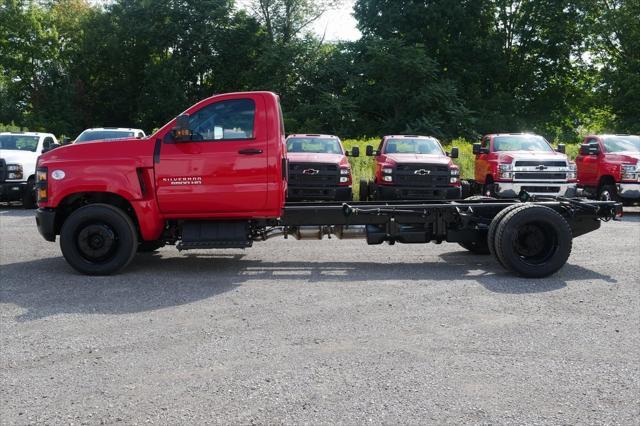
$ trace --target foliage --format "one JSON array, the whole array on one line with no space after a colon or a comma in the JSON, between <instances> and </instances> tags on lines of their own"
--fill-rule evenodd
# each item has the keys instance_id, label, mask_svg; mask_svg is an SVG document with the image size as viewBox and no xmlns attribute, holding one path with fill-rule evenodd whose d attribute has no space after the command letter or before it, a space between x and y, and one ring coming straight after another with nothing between
<instances>
[{"instance_id":1,"label":"foliage","mask_svg":"<svg viewBox=\"0 0 640 426\"><path fill-rule=\"evenodd\" d=\"M82 0L4 0L0 5L0 121L73 136L90 126L125 126L155 129L199 99L221 92L248 90L273 90L281 96L288 131L332 133L355 139L392 133L423 133L449 141L459 137L473 139L480 134L501 131L532 131L555 141L578 142L587 132L640 132L640 0L482 0L453 2L446 0L356 0L354 13L364 37L356 42L327 43L308 32L309 26L323 11L334 6L337 0L244 0L250 11L239 9L233 0L117 0L105 3Z\"/></svg>"}]
</instances>

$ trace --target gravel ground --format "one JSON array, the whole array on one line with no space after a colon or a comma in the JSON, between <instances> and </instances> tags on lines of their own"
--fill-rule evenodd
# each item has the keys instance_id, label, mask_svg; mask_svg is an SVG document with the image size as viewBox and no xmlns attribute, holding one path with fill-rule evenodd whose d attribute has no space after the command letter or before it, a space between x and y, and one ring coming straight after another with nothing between
<instances>
[{"instance_id":1,"label":"gravel ground","mask_svg":"<svg viewBox=\"0 0 640 426\"><path fill-rule=\"evenodd\" d=\"M194 423L452 423L579 423L638 424L640 420L640 215L627 216L624 221L604 224L601 230L576 239L569 263L555 276L542 280L524 280L506 274L492 258L472 256L454 245L404 245L368 247L363 241L271 241L247 250L178 253L174 248L164 248L156 254L139 255L122 276L90 278L75 274L61 256L58 244L47 243L38 236L32 212L0 206L1 273L0 292L0 419L3 424Z\"/></svg>"}]
</instances>

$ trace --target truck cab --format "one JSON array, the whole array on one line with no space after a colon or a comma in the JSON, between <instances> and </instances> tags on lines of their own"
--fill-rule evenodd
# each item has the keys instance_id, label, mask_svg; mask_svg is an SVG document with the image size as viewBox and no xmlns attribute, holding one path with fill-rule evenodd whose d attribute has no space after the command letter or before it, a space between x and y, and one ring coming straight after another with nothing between
<instances>
[{"instance_id":1,"label":"truck cab","mask_svg":"<svg viewBox=\"0 0 640 426\"><path fill-rule=\"evenodd\" d=\"M434 137L413 135L389 135L382 138L376 151L372 146L367 146L367 155L374 157L373 173L374 179L370 181L364 180L360 182L360 200L429 199L461 199L460 168L452 162L452 158L458 158L458 148L453 148L451 153L445 152L438 140Z\"/></svg>"},{"instance_id":2,"label":"truck cab","mask_svg":"<svg viewBox=\"0 0 640 426\"><path fill-rule=\"evenodd\" d=\"M359 157L359 148L355 147L351 152L345 150L338 136L315 134L293 134L286 139L289 178L287 200L293 201L312 200L345 201L352 201L352 170L347 156Z\"/></svg>"},{"instance_id":3,"label":"truck cab","mask_svg":"<svg viewBox=\"0 0 640 426\"><path fill-rule=\"evenodd\" d=\"M35 189L36 163L38 158L42 153L57 147L58 142L55 136L49 133L23 132L0 132L0 201L22 201L24 208L35 208Z\"/></svg>"},{"instance_id":4,"label":"truck cab","mask_svg":"<svg viewBox=\"0 0 640 426\"><path fill-rule=\"evenodd\" d=\"M578 186L584 190L587 195L604 201L613 200L620 200L628 202L636 202L640 200L640 135L590 135L585 137L576 160L578 181Z\"/></svg>"},{"instance_id":5,"label":"truck cab","mask_svg":"<svg viewBox=\"0 0 640 426\"><path fill-rule=\"evenodd\" d=\"M475 171L474 192L487 196L501 198L516 198L522 190L532 195L574 197L576 193L576 164L570 161L565 153L564 145L559 145L557 152L546 139L539 135L522 133L502 133L485 135L480 143L474 144L473 151L475 158Z\"/></svg>"}]
</instances>

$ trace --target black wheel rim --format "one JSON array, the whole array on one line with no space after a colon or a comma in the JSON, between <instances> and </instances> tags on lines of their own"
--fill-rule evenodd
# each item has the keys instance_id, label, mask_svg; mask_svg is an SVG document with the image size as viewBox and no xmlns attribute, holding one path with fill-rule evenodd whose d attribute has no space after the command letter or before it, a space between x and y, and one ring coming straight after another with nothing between
<instances>
[{"instance_id":1,"label":"black wheel rim","mask_svg":"<svg viewBox=\"0 0 640 426\"><path fill-rule=\"evenodd\" d=\"M607 190L605 190L601 192L600 199L602 201L611 201L612 198L610 192Z\"/></svg>"},{"instance_id":2,"label":"black wheel rim","mask_svg":"<svg viewBox=\"0 0 640 426\"><path fill-rule=\"evenodd\" d=\"M76 239L77 248L82 257L91 262L103 262L112 258L116 252L118 243L117 235L113 228L108 223L89 223L79 228Z\"/></svg>"},{"instance_id":3,"label":"black wheel rim","mask_svg":"<svg viewBox=\"0 0 640 426\"><path fill-rule=\"evenodd\" d=\"M533 222L524 224L518 228L513 243L513 252L524 262L531 265L541 265L549 261L555 254L558 249L558 239L555 230L550 224L543 222Z\"/></svg>"}]
</instances>

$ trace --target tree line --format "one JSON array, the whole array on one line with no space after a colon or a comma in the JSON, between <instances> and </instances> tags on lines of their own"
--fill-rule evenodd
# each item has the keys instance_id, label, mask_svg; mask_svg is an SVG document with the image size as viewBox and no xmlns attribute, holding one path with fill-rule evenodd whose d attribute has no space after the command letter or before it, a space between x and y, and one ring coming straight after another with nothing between
<instances>
[{"instance_id":1,"label":"tree line","mask_svg":"<svg viewBox=\"0 0 640 426\"><path fill-rule=\"evenodd\" d=\"M326 132L349 138L398 133L430 134L446 140L460 136L471 138L486 132L534 131L552 140L574 141L586 132L640 133L640 0L357 0L353 11L363 38L348 42L327 42L309 31L309 24L338 2L334 0L254 0L242 9L232 0L118 0L102 5L82 0L4 0L0 7L0 122L74 136L86 127L111 126L140 127L148 131L163 124L195 101L216 93L249 90L271 90L280 94L288 132Z\"/></svg>"}]
</instances>

